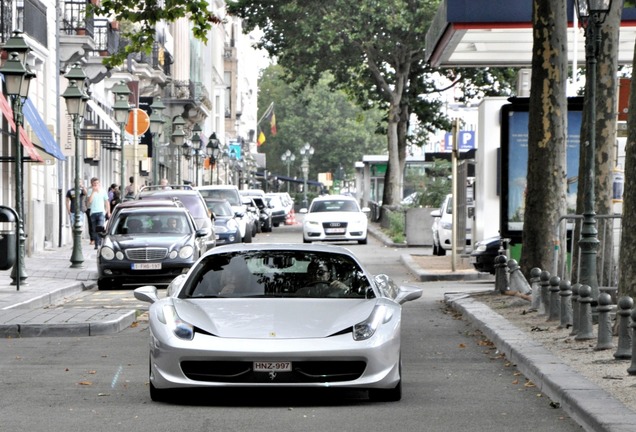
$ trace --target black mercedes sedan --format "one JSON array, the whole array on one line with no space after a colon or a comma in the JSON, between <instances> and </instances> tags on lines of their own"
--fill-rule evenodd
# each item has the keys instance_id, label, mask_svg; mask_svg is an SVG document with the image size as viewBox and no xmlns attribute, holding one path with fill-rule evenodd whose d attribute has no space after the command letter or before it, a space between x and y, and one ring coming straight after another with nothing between
<instances>
[{"instance_id":1,"label":"black mercedes sedan","mask_svg":"<svg viewBox=\"0 0 636 432\"><path fill-rule=\"evenodd\" d=\"M149 284L166 286L177 276L188 271L192 265L206 250L206 240L211 234L209 227L197 229L195 221L187 209L181 206L160 205L154 206L127 206L124 202L107 225L103 242L98 254L98 289L118 289L122 287L135 287Z\"/></svg>"}]
</instances>

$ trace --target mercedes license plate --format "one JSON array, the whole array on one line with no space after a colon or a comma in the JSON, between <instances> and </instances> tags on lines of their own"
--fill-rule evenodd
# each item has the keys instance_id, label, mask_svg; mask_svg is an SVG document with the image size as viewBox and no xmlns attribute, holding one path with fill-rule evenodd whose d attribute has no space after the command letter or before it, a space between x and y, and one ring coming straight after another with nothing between
<instances>
[{"instance_id":1,"label":"mercedes license plate","mask_svg":"<svg viewBox=\"0 0 636 432\"><path fill-rule=\"evenodd\" d=\"M163 267L161 263L132 263L131 268L134 270L159 270Z\"/></svg>"},{"instance_id":2,"label":"mercedes license plate","mask_svg":"<svg viewBox=\"0 0 636 432\"><path fill-rule=\"evenodd\" d=\"M284 362L286 361L279 362L257 361L253 363L253 368L254 372L288 372L292 371L292 362Z\"/></svg>"}]
</instances>

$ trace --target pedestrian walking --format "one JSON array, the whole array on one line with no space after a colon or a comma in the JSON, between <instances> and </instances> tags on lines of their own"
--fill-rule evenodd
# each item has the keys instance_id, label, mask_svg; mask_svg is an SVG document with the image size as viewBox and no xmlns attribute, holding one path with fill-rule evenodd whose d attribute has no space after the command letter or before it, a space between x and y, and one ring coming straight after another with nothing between
<instances>
[{"instance_id":1,"label":"pedestrian walking","mask_svg":"<svg viewBox=\"0 0 636 432\"><path fill-rule=\"evenodd\" d=\"M103 189L99 179L94 176L91 180L91 187L88 193L88 197L87 202L90 209L90 217L92 225L91 237L95 243L95 249L98 249L101 245L101 237L98 233L103 232L106 220L110 215L110 205L107 191Z\"/></svg>"},{"instance_id":2,"label":"pedestrian walking","mask_svg":"<svg viewBox=\"0 0 636 432\"><path fill-rule=\"evenodd\" d=\"M136 194L136 188L134 182L134 176L129 177L129 185L125 187L124 194L124 199L134 199L134 198Z\"/></svg>"}]
</instances>

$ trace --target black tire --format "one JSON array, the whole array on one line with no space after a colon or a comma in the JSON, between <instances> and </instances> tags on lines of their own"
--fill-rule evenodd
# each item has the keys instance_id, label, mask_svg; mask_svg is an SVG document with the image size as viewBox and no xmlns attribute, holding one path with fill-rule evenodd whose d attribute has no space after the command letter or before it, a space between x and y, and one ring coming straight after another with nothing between
<instances>
[{"instance_id":1,"label":"black tire","mask_svg":"<svg viewBox=\"0 0 636 432\"><path fill-rule=\"evenodd\" d=\"M358 244L365 245L368 243L367 238L365 238L361 240L358 240Z\"/></svg>"},{"instance_id":2,"label":"black tire","mask_svg":"<svg viewBox=\"0 0 636 432\"><path fill-rule=\"evenodd\" d=\"M311 241L303 237L303 243L311 243Z\"/></svg>"},{"instance_id":3,"label":"black tire","mask_svg":"<svg viewBox=\"0 0 636 432\"><path fill-rule=\"evenodd\" d=\"M247 226L245 235L242 240L245 243L252 243L252 236L253 238L252 232L252 228L251 226Z\"/></svg>"},{"instance_id":4,"label":"black tire","mask_svg":"<svg viewBox=\"0 0 636 432\"><path fill-rule=\"evenodd\" d=\"M99 290L114 290L121 289L121 284L110 279L98 279L97 284L98 291Z\"/></svg>"},{"instance_id":5,"label":"black tire","mask_svg":"<svg viewBox=\"0 0 636 432\"><path fill-rule=\"evenodd\" d=\"M150 379L151 371L151 360L149 357L149 392L151 400L157 402L164 402L170 400L170 390L164 389L158 389L155 387Z\"/></svg>"}]
</instances>

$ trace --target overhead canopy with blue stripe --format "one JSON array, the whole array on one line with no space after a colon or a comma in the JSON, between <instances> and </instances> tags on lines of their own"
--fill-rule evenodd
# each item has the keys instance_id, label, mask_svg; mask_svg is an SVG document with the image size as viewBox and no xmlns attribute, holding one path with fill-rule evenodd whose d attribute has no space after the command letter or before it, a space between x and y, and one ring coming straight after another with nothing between
<instances>
[{"instance_id":1,"label":"overhead canopy with blue stripe","mask_svg":"<svg viewBox=\"0 0 636 432\"><path fill-rule=\"evenodd\" d=\"M60 160L64 160L66 159L59 146L40 115L31 100L27 98L24 103L23 108L23 113L26 120L34 131L45 151L54 157Z\"/></svg>"}]
</instances>

